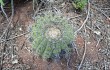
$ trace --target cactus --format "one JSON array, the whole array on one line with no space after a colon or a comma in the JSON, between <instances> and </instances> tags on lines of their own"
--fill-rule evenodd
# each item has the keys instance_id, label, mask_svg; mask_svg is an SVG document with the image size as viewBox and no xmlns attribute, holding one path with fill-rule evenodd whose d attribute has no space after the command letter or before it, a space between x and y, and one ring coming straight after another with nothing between
<instances>
[{"instance_id":1,"label":"cactus","mask_svg":"<svg viewBox=\"0 0 110 70\"><path fill-rule=\"evenodd\" d=\"M44 60L50 58L54 59L55 58L60 58L60 55L62 54L60 54L62 50L65 52L65 57L67 57L70 52L71 54L71 49L73 48L68 47L68 45L72 40L73 42L73 28L71 24L69 24L67 20L63 17L56 15L52 13L46 13L45 15L38 17L38 16L36 17L37 21L35 23L32 27L31 36L34 40L33 39L32 45L33 49L34 49L38 56L42 57Z\"/></svg>"}]
</instances>

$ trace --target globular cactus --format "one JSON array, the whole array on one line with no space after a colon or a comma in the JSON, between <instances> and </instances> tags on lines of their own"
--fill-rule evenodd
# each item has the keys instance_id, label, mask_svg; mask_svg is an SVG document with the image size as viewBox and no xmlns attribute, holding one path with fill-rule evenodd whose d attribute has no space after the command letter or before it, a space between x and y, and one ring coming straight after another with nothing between
<instances>
[{"instance_id":1,"label":"globular cactus","mask_svg":"<svg viewBox=\"0 0 110 70\"><path fill-rule=\"evenodd\" d=\"M45 60L49 58L53 59L57 58L61 58L61 55L65 55L65 57L68 57L69 53L71 53L72 48L69 47L68 44L73 41L73 28L71 24L69 24L67 20L63 17L50 13L48 13L44 14L45 15L38 17L37 15L36 19L37 19L35 23L32 27L31 36L33 39L32 46L35 51L37 55L41 57ZM63 53L63 54L60 53L64 52Z\"/></svg>"}]
</instances>

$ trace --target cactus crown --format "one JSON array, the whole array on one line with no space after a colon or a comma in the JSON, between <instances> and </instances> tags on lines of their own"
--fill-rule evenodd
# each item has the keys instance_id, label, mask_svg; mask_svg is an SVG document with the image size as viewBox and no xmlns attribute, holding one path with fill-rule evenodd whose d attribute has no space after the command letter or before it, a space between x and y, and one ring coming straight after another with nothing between
<instances>
[{"instance_id":1,"label":"cactus crown","mask_svg":"<svg viewBox=\"0 0 110 70\"><path fill-rule=\"evenodd\" d=\"M33 49L34 49L38 56L40 56L44 59L52 58L53 59L57 58L61 58L62 54L63 55L66 57L68 57L68 55L71 51L71 49L72 48L68 47L68 45L72 40L73 42L73 29L71 25L72 24L69 24L67 20L63 17L56 15L52 13L47 13L42 16L40 16L38 17L37 15L36 19L37 19L35 24L32 27L31 35L34 40L33 39L32 45ZM63 53L63 54L60 53L64 52Z\"/></svg>"}]
</instances>

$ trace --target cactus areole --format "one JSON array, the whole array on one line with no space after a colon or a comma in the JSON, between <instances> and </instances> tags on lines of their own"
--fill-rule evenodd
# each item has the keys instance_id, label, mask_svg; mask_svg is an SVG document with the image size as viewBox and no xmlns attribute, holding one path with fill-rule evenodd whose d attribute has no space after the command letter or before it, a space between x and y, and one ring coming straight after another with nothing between
<instances>
[{"instance_id":1,"label":"cactus areole","mask_svg":"<svg viewBox=\"0 0 110 70\"><path fill-rule=\"evenodd\" d=\"M60 38L61 36L61 32L59 28L53 27L51 27L47 29L45 35L47 39L51 39L55 40L56 38L56 40Z\"/></svg>"},{"instance_id":2,"label":"cactus areole","mask_svg":"<svg viewBox=\"0 0 110 70\"><path fill-rule=\"evenodd\" d=\"M44 59L49 59L47 58L55 59L59 58L59 60L62 56L64 57L68 57L68 56L71 52L72 47L71 49L68 45L69 44L73 41L73 29L71 24L69 24L67 20L63 17L56 15L50 14L52 13L48 13L42 16L36 17L36 19L37 19L35 24L32 27L31 36L33 39L32 46L35 51L36 54Z\"/></svg>"}]
</instances>

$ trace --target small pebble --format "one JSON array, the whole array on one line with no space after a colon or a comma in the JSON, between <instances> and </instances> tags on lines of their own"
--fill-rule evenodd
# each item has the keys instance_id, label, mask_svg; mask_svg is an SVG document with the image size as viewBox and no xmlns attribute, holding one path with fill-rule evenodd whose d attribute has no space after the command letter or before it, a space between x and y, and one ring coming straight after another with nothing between
<instances>
[{"instance_id":1,"label":"small pebble","mask_svg":"<svg viewBox=\"0 0 110 70\"><path fill-rule=\"evenodd\" d=\"M12 65L13 64L19 63L18 62L17 58L16 60L12 61Z\"/></svg>"},{"instance_id":2,"label":"small pebble","mask_svg":"<svg viewBox=\"0 0 110 70\"><path fill-rule=\"evenodd\" d=\"M95 34L100 35L101 35L101 32L99 31L94 31Z\"/></svg>"}]
</instances>

